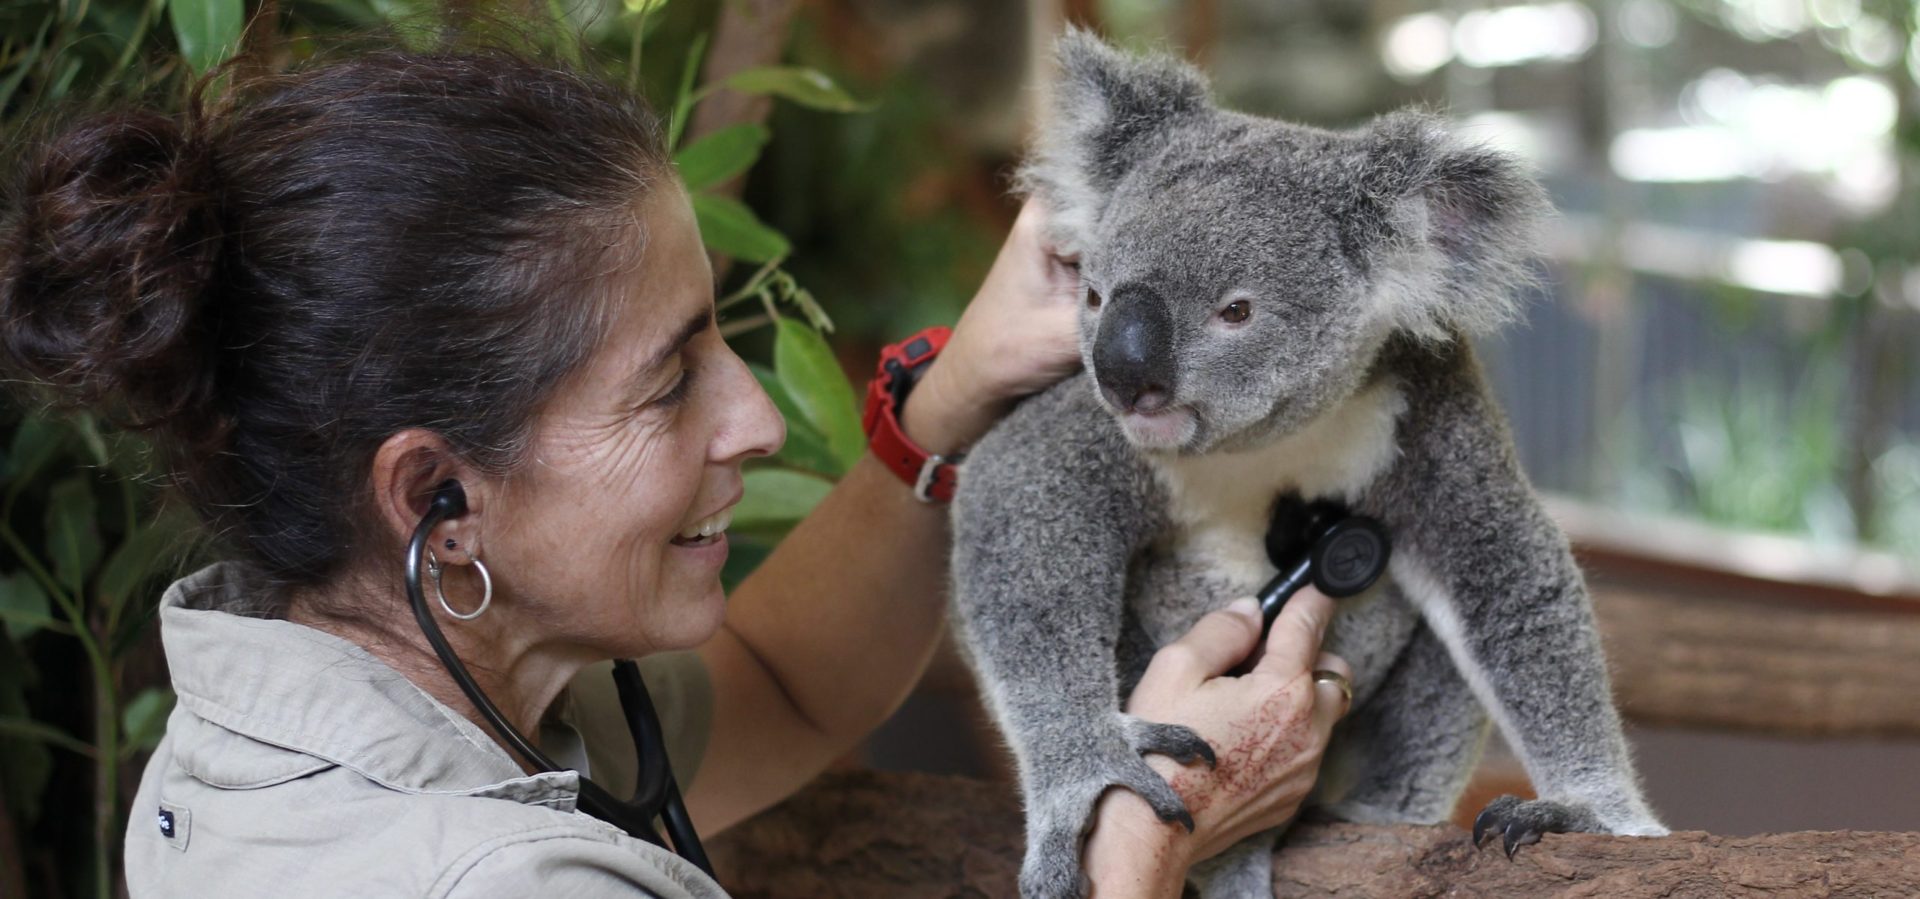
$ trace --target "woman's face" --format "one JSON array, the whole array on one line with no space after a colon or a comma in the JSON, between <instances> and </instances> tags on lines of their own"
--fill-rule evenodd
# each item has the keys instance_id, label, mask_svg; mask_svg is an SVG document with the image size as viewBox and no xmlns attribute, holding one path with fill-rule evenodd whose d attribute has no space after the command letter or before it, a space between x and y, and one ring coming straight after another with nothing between
<instances>
[{"instance_id":1,"label":"woman's face","mask_svg":"<svg viewBox=\"0 0 1920 899\"><path fill-rule=\"evenodd\" d=\"M640 265L628 273L605 340L579 373L551 402L536 425L530 462L501 484L500 501L482 534L481 560L489 563L528 638L570 644L602 657L627 657L696 645L718 630L725 606L719 575L729 547L722 529L742 494L741 464L748 458L774 453L784 440L784 422L743 362L722 339L713 317L713 279L687 197L676 181L652 192L639 206L648 235Z\"/></svg>"}]
</instances>

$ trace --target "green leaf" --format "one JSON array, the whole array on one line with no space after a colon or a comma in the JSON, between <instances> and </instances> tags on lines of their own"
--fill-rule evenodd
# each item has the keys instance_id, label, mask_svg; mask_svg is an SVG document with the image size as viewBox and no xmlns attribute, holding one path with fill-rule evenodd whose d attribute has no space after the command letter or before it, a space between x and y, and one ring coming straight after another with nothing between
<instances>
[{"instance_id":1,"label":"green leaf","mask_svg":"<svg viewBox=\"0 0 1920 899\"><path fill-rule=\"evenodd\" d=\"M755 469L744 474L745 490L743 499L734 509L732 526L748 530L788 526L804 517L832 490L833 483L814 475L783 469Z\"/></svg>"},{"instance_id":2,"label":"green leaf","mask_svg":"<svg viewBox=\"0 0 1920 899\"><path fill-rule=\"evenodd\" d=\"M724 83L726 87L745 93L775 95L812 108L833 112L858 112L872 108L872 104L857 101L825 74L811 68L774 66L748 69L730 76Z\"/></svg>"},{"instance_id":3,"label":"green leaf","mask_svg":"<svg viewBox=\"0 0 1920 899\"><path fill-rule=\"evenodd\" d=\"M90 414L83 413L76 416L74 420L75 428L94 463L103 467L108 465L110 460L106 442L94 417Z\"/></svg>"},{"instance_id":4,"label":"green leaf","mask_svg":"<svg viewBox=\"0 0 1920 899\"><path fill-rule=\"evenodd\" d=\"M785 256L792 250L786 238L760 221L748 207L734 199L706 194L692 196L692 203L704 243L711 250L751 262L764 262Z\"/></svg>"},{"instance_id":5,"label":"green leaf","mask_svg":"<svg viewBox=\"0 0 1920 899\"><path fill-rule=\"evenodd\" d=\"M151 687L144 690L125 706L122 716L123 752L129 756L136 752L148 751L154 748L164 734L167 717L175 704L175 697L171 690L155 687Z\"/></svg>"},{"instance_id":6,"label":"green leaf","mask_svg":"<svg viewBox=\"0 0 1920 899\"><path fill-rule=\"evenodd\" d=\"M0 717L0 736L19 737L66 749L91 758L98 754L93 746L51 726L31 719L19 717Z\"/></svg>"},{"instance_id":7,"label":"green leaf","mask_svg":"<svg viewBox=\"0 0 1920 899\"><path fill-rule=\"evenodd\" d=\"M100 560L102 549L96 526L96 503L89 479L82 474L57 482L50 492L47 513L47 551L54 564L55 578L77 597L84 587L86 580Z\"/></svg>"},{"instance_id":8,"label":"green leaf","mask_svg":"<svg viewBox=\"0 0 1920 899\"><path fill-rule=\"evenodd\" d=\"M110 610L116 610L132 597L132 592L143 584L165 563L170 560L187 526L176 515L161 515L143 524L117 546L102 569L97 586L97 594L107 603Z\"/></svg>"},{"instance_id":9,"label":"green leaf","mask_svg":"<svg viewBox=\"0 0 1920 899\"><path fill-rule=\"evenodd\" d=\"M812 329L794 320L782 318L776 321L774 367L779 381L808 424L823 435L835 457L841 461L843 471L853 465L865 451L865 438L852 386L824 339Z\"/></svg>"},{"instance_id":10,"label":"green leaf","mask_svg":"<svg viewBox=\"0 0 1920 899\"><path fill-rule=\"evenodd\" d=\"M8 635L16 641L23 640L44 627L59 623L52 615L48 597L38 581L26 572L18 572L0 579L0 621L4 621Z\"/></svg>"},{"instance_id":11,"label":"green leaf","mask_svg":"<svg viewBox=\"0 0 1920 899\"><path fill-rule=\"evenodd\" d=\"M770 131L764 126L753 122L728 127L707 135L673 155L686 189L692 193L725 181L745 171L752 166L770 137Z\"/></svg>"},{"instance_id":12,"label":"green leaf","mask_svg":"<svg viewBox=\"0 0 1920 899\"><path fill-rule=\"evenodd\" d=\"M24 55L15 58L12 64L12 71L0 83L0 108L6 108L14 94L28 73L34 70L45 48L45 40L48 30L60 17L60 11L56 8L49 8L38 31Z\"/></svg>"},{"instance_id":13,"label":"green leaf","mask_svg":"<svg viewBox=\"0 0 1920 899\"><path fill-rule=\"evenodd\" d=\"M781 449L773 458L782 463L816 472L836 479L845 473L846 467L829 447L824 436L808 422L798 406L780 383L776 373L762 365L750 363L749 367L786 422L786 439Z\"/></svg>"},{"instance_id":14,"label":"green leaf","mask_svg":"<svg viewBox=\"0 0 1920 899\"><path fill-rule=\"evenodd\" d=\"M22 420L16 429L9 453L8 477L17 487L31 481L43 467L53 460L64 447L69 431L59 422L49 418L34 416Z\"/></svg>"},{"instance_id":15,"label":"green leaf","mask_svg":"<svg viewBox=\"0 0 1920 899\"><path fill-rule=\"evenodd\" d=\"M243 0L170 0L167 11L182 54L196 73L203 73L229 56L241 35L244 9Z\"/></svg>"},{"instance_id":16,"label":"green leaf","mask_svg":"<svg viewBox=\"0 0 1920 899\"><path fill-rule=\"evenodd\" d=\"M678 146L684 127L690 116L692 107L698 99L693 88L693 82L704 55L708 35L703 31L695 37L689 49L682 71L669 121L668 147Z\"/></svg>"}]
</instances>

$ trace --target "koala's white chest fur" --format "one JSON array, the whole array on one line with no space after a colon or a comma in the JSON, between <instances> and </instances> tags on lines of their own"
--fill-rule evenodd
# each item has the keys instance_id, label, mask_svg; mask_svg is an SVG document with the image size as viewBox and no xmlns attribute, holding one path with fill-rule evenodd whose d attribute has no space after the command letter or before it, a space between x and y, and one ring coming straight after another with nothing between
<instances>
[{"instance_id":1,"label":"koala's white chest fur","mask_svg":"<svg viewBox=\"0 0 1920 899\"><path fill-rule=\"evenodd\" d=\"M1257 586L1275 571L1266 556L1264 540L1275 497L1294 491L1307 499L1326 498L1353 499L1391 463L1396 452L1395 427L1407 404L1398 386L1388 380L1365 389L1294 434L1256 449L1191 457L1154 458L1154 469L1169 491L1173 527L1163 548L1186 563L1198 563L1242 585Z\"/></svg>"}]
</instances>

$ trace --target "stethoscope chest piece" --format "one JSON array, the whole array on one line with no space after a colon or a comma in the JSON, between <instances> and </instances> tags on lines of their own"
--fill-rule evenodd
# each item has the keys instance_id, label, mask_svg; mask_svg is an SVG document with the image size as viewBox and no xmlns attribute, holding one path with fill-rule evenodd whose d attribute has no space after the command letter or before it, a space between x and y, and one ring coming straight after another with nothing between
<instances>
[{"instance_id":1,"label":"stethoscope chest piece","mask_svg":"<svg viewBox=\"0 0 1920 899\"><path fill-rule=\"evenodd\" d=\"M1288 599L1309 583L1335 600L1356 595L1371 587L1386 569L1391 555L1391 541L1385 525L1370 517L1352 514L1343 504L1329 500L1305 501L1294 493L1277 499L1265 539L1269 559L1280 572L1256 593L1262 612L1263 630L1271 625Z\"/></svg>"}]
</instances>

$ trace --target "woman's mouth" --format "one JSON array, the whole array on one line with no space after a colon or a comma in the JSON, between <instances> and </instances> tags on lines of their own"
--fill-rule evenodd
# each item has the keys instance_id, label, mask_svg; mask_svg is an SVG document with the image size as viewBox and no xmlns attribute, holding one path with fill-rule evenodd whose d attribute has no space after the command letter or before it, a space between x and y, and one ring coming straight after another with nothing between
<instances>
[{"instance_id":1,"label":"woman's mouth","mask_svg":"<svg viewBox=\"0 0 1920 899\"><path fill-rule=\"evenodd\" d=\"M725 540L725 531L732 519L732 507L728 506L713 515L694 523L670 540L672 544L679 546L695 547L707 545Z\"/></svg>"}]
</instances>

